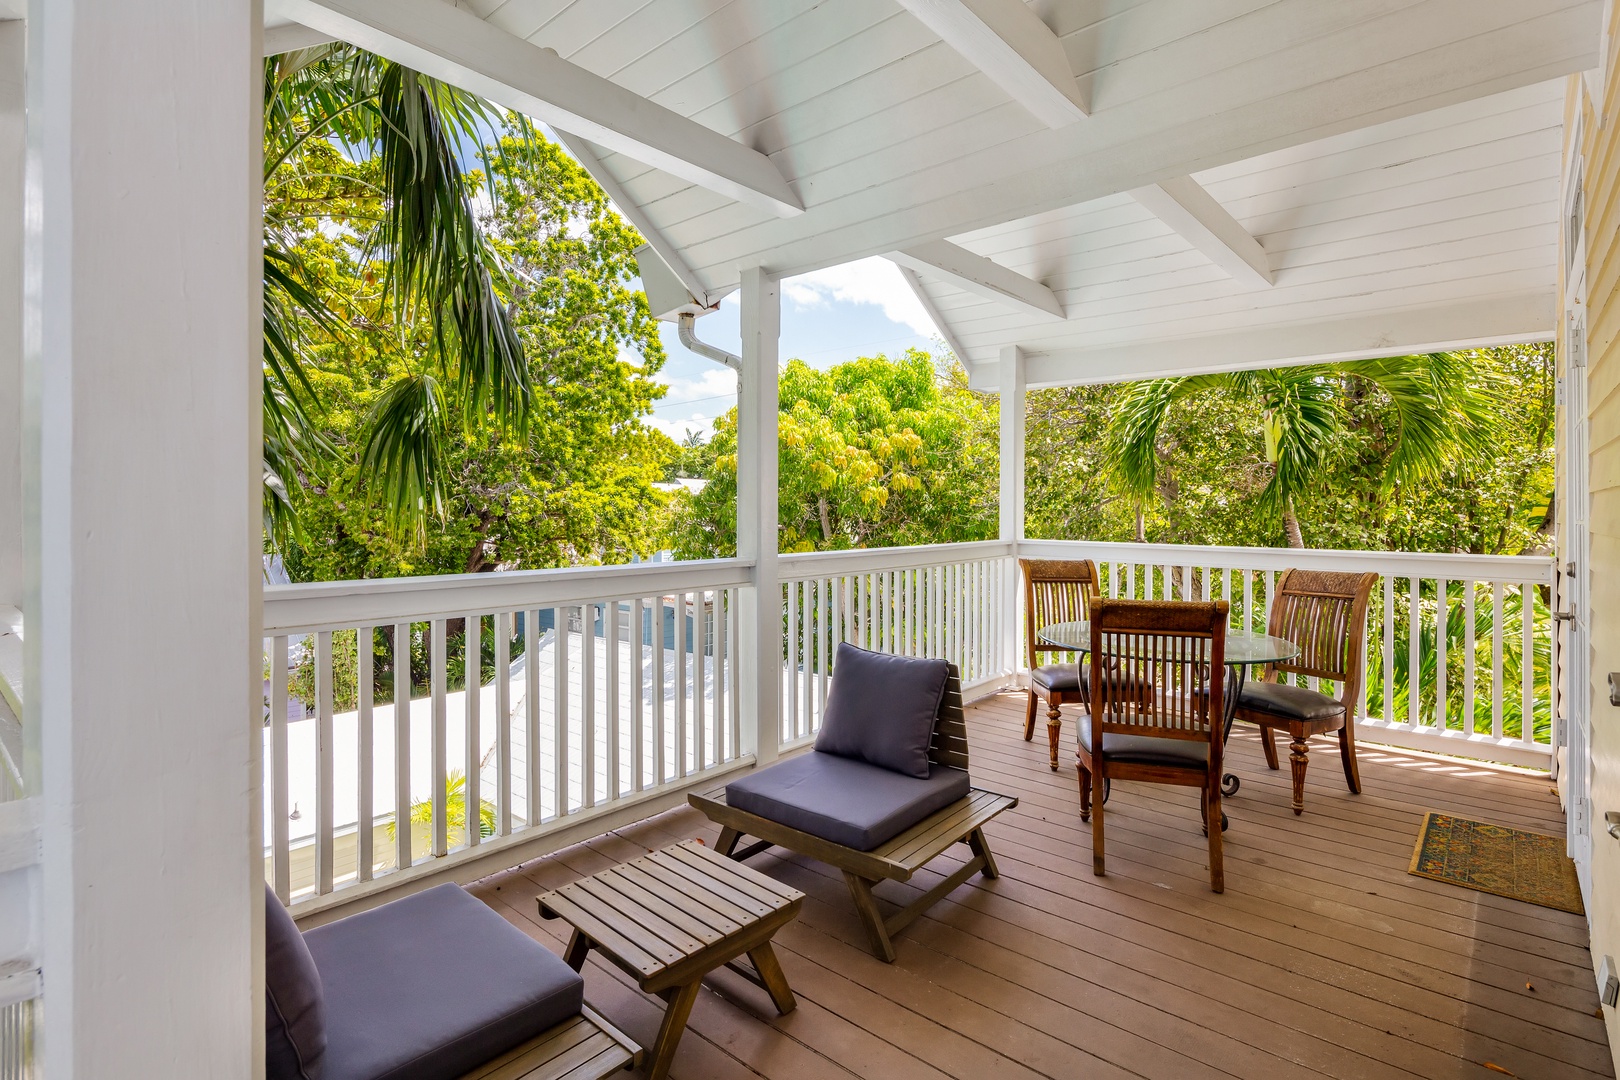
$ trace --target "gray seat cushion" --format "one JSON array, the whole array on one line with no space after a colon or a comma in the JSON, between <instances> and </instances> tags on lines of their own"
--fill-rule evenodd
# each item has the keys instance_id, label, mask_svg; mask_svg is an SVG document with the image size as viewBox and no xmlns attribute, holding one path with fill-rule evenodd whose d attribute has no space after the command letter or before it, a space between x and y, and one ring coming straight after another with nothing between
<instances>
[{"instance_id":1,"label":"gray seat cushion","mask_svg":"<svg viewBox=\"0 0 1620 1080\"><path fill-rule=\"evenodd\" d=\"M1121 763L1186 767L1204 767L1209 761L1209 743L1205 741L1126 735L1104 731L1102 752L1105 759ZM1077 719L1077 735L1082 747L1091 747L1090 714L1082 714Z\"/></svg>"},{"instance_id":2,"label":"gray seat cushion","mask_svg":"<svg viewBox=\"0 0 1620 1080\"><path fill-rule=\"evenodd\" d=\"M322 982L313 957L302 935L268 883L265 887L266 1073L267 1080L322 1080L327 1042L326 1020Z\"/></svg>"},{"instance_id":3,"label":"gray seat cushion","mask_svg":"<svg viewBox=\"0 0 1620 1080\"><path fill-rule=\"evenodd\" d=\"M832 683L815 749L820 752L861 761L920 779L929 776L928 749L949 675L949 665L945 660L897 656L865 650L842 642L835 652Z\"/></svg>"},{"instance_id":4,"label":"gray seat cushion","mask_svg":"<svg viewBox=\"0 0 1620 1080\"><path fill-rule=\"evenodd\" d=\"M326 990L328 1038L325 1080L453 1080L580 1012L584 981L558 957L455 884L445 884L309 931L305 936Z\"/></svg>"},{"instance_id":5,"label":"gray seat cushion","mask_svg":"<svg viewBox=\"0 0 1620 1080\"><path fill-rule=\"evenodd\" d=\"M945 807L969 795L970 788L967 771L931 764L927 779L909 777L881 767L813 750L730 783L727 787L727 804L839 845L864 851L873 849Z\"/></svg>"},{"instance_id":6,"label":"gray seat cushion","mask_svg":"<svg viewBox=\"0 0 1620 1080\"><path fill-rule=\"evenodd\" d=\"M1043 692L1052 691L1079 693L1082 689L1082 680L1089 682L1089 663L1083 662L1078 665L1074 663L1060 663L1045 665L1031 670L1031 683L1037 690Z\"/></svg>"},{"instance_id":7,"label":"gray seat cushion","mask_svg":"<svg viewBox=\"0 0 1620 1080\"><path fill-rule=\"evenodd\" d=\"M1337 700L1308 688L1279 683L1261 682L1247 682L1240 693L1239 704L1241 708L1269 713L1288 719L1310 721L1343 717L1344 708Z\"/></svg>"}]
</instances>

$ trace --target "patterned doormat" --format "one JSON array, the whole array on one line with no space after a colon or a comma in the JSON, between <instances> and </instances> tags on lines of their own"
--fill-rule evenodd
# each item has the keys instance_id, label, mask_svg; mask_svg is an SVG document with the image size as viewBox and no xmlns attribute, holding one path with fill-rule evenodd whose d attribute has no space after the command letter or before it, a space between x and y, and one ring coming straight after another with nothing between
<instances>
[{"instance_id":1,"label":"patterned doormat","mask_svg":"<svg viewBox=\"0 0 1620 1080\"><path fill-rule=\"evenodd\" d=\"M1408 871L1412 874L1576 914L1585 914L1574 863L1566 854L1566 839L1428 811L1421 828Z\"/></svg>"}]
</instances>

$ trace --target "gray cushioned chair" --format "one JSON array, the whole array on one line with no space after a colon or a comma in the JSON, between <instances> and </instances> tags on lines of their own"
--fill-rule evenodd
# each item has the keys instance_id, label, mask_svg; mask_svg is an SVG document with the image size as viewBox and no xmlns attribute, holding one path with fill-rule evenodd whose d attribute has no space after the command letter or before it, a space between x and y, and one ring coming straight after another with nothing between
<instances>
[{"instance_id":1,"label":"gray cushioned chair","mask_svg":"<svg viewBox=\"0 0 1620 1080\"><path fill-rule=\"evenodd\" d=\"M893 935L973 874L995 879L998 873L982 827L1018 799L970 787L965 719L957 669L943 662L874 654L843 643L836 653L833 682L816 749L731 782L724 788L688 795L689 802L722 827L715 850L740 860L778 844L841 869L878 958L894 962ZM903 881L957 843L968 845L972 857L917 899L885 918L871 889L884 880ZM744 835L759 841L738 851Z\"/></svg>"},{"instance_id":2,"label":"gray cushioned chair","mask_svg":"<svg viewBox=\"0 0 1620 1080\"><path fill-rule=\"evenodd\" d=\"M267 887L267 1080L457 1080L484 1075L492 1066L522 1066L523 1077L548 1076L547 1064L588 1039L601 1051L601 1077L639 1061L639 1049L583 1006L583 979L562 960L457 885L447 883L300 934L286 910Z\"/></svg>"}]
</instances>

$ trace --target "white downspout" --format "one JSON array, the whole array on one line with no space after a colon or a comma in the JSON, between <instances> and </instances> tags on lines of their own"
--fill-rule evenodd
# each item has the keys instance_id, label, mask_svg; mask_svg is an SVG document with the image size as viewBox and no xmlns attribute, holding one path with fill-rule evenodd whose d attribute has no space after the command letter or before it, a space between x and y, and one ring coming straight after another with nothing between
<instances>
[{"instance_id":1,"label":"white downspout","mask_svg":"<svg viewBox=\"0 0 1620 1080\"><path fill-rule=\"evenodd\" d=\"M726 365L740 375L742 370L741 357L699 340L695 335L694 330L695 314L688 312L681 312L677 317L678 335L681 344L693 353Z\"/></svg>"}]
</instances>

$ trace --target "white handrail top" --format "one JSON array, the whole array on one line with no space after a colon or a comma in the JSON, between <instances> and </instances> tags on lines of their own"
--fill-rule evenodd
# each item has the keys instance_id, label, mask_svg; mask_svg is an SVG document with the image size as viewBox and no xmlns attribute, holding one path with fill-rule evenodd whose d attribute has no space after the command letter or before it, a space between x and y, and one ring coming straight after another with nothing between
<instances>
[{"instance_id":1,"label":"white handrail top","mask_svg":"<svg viewBox=\"0 0 1620 1080\"><path fill-rule=\"evenodd\" d=\"M782 578L787 580L891 569L906 569L980 559L1003 557L1012 555L1013 545L1007 541L983 541L882 548L863 548L838 551L783 554L779 558Z\"/></svg>"},{"instance_id":2,"label":"white handrail top","mask_svg":"<svg viewBox=\"0 0 1620 1080\"><path fill-rule=\"evenodd\" d=\"M607 566L582 566L551 569L357 580L270 586L264 588L263 634L270 636L455 617L476 613L524 610L571 603L595 602L746 585L752 582L753 562L739 558Z\"/></svg>"},{"instance_id":3,"label":"white handrail top","mask_svg":"<svg viewBox=\"0 0 1620 1080\"><path fill-rule=\"evenodd\" d=\"M1552 556L1521 556L1311 549L1235 547L1078 541L1027 540L1019 542L1019 555L1059 558L1090 557L1099 561L1252 570L1282 570L1290 568L1329 570L1371 570L1387 576L1456 580L1479 580L1547 585L1555 571L1556 561Z\"/></svg>"}]
</instances>

